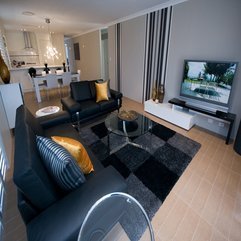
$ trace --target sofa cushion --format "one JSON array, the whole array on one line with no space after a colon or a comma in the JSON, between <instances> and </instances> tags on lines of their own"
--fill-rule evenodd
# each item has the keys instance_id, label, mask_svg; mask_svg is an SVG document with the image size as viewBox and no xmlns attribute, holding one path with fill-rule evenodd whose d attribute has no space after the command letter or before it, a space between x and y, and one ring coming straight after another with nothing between
<instances>
[{"instance_id":1,"label":"sofa cushion","mask_svg":"<svg viewBox=\"0 0 241 241\"><path fill-rule=\"evenodd\" d=\"M38 211L44 210L49 206L58 200L63 194L56 184L53 181L46 171L46 169L42 162L37 150L35 134L29 126L25 123L23 118L19 118L22 116L23 108L18 108L17 110L15 130L15 142L14 165L14 171L13 178L14 182L18 188Z\"/></svg>"},{"instance_id":2,"label":"sofa cushion","mask_svg":"<svg viewBox=\"0 0 241 241\"><path fill-rule=\"evenodd\" d=\"M85 118L89 116L93 115L99 112L100 112L100 108L99 104L94 101L96 100L87 100L85 101L79 102L81 110L79 113L79 117L80 119Z\"/></svg>"},{"instance_id":3,"label":"sofa cushion","mask_svg":"<svg viewBox=\"0 0 241 241\"><path fill-rule=\"evenodd\" d=\"M61 241L76 241L78 238L78 234L83 221L91 206L99 199L105 195L114 192L127 192L126 182L123 178L113 167L109 166L102 171L96 174L94 178L91 178L79 188L65 196L65 197L42 213L36 218L31 221L27 226L28 241L41 241L45 240L54 241L56 240ZM117 204L113 204L108 211L115 212ZM120 212L113 216L119 218L120 216ZM113 219L111 219L111 220L113 224Z\"/></svg>"},{"instance_id":4,"label":"sofa cushion","mask_svg":"<svg viewBox=\"0 0 241 241\"><path fill-rule=\"evenodd\" d=\"M92 98L95 99L96 97L96 92L95 83L97 82L101 82L104 80L102 79L97 79L95 80L89 80L88 82L90 87Z\"/></svg>"},{"instance_id":5,"label":"sofa cushion","mask_svg":"<svg viewBox=\"0 0 241 241\"><path fill-rule=\"evenodd\" d=\"M100 106L101 111L105 111L109 109L115 108L116 106L116 101L113 99L108 99L110 100L106 101L105 100L98 103Z\"/></svg>"},{"instance_id":6,"label":"sofa cushion","mask_svg":"<svg viewBox=\"0 0 241 241\"><path fill-rule=\"evenodd\" d=\"M36 138L37 142L37 146L40 154L45 165L53 178L56 182L62 189L66 191L70 191L75 189L80 186L84 181L85 183L85 178L81 170L72 156L61 146L50 139L45 137L37 136Z\"/></svg>"},{"instance_id":7,"label":"sofa cushion","mask_svg":"<svg viewBox=\"0 0 241 241\"><path fill-rule=\"evenodd\" d=\"M87 178L87 180L89 176L91 176L95 175L95 173L103 169L104 168L100 161L99 161L93 153L83 141L81 138L80 134L69 124L65 123L65 124L58 125L44 130L44 136L47 137L51 138L51 136L55 136L56 135L65 137L69 137L79 141L84 145L88 153L94 167L95 172L88 174Z\"/></svg>"},{"instance_id":8,"label":"sofa cushion","mask_svg":"<svg viewBox=\"0 0 241 241\"><path fill-rule=\"evenodd\" d=\"M71 82L70 85L72 98L77 101L82 101L86 100L91 99L93 98L91 92L90 87L88 81L82 81L78 82Z\"/></svg>"},{"instance_id":9,"label":"sofa cushion","mask_svg":"<svg viewBox=\"0 0 241 241\"><path fill-rule=\"evenodd\" d=\"M57 143L62 146L67 150L68 150L70 154L74 157L84 174L88 174L93 171L94 171L92 163L86 150L82 144L78 141L71 138L58 136L52 136L51 138Z\"/></svg>"},{"instance_id":10,"label":"sofa cushion","mask_svg":"<svg viewBox=\"0 0 241 241\"><path fill-rule=\"evenodd\" d=\"M110 87L110 80L101 80L103 79L95 81L98 83L103 83L107 82L107 90L108 98L111 98Z\"/></svg>"},{"instance_id":11,"label":"sofa cushion","mask_svg":"<svg viewBox=\"0 0 241 241\"><path fill-rule=\"evenodd\" d=\"M96 101L97 103L104 100L109 100L108 93L107 88L108 90L108 83L106 82L102 82L104 83L95 83L96 91Z\"/></svg>"}]
</instances>

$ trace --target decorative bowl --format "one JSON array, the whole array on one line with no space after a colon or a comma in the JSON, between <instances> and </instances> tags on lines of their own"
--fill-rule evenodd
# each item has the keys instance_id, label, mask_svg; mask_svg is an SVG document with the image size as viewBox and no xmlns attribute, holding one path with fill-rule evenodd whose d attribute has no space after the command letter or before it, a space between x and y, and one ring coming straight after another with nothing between
<instances>
[{"instance_id":1,"label":"decorative bowl","mask_svg":"<svg viewBox=\"0 0 241 241\"><path fill-rule=\"evenodd\" d=\"M132 110L126 111L127 110L122 110L118 115L119 119L120 119L124 121L133 121L137 119L138 117L138 116L137 112Z\"/></svg>"}]
</instances>

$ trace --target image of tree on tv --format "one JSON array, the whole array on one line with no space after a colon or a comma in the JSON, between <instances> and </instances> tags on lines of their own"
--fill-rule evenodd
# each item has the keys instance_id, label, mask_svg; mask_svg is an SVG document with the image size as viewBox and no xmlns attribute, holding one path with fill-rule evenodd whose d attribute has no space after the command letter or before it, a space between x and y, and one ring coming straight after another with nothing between
<instances>
[{"instance_id":1,"label":"image of tree on tv","mask_svg":"<svg viewBox=\"0 0 241 241\"><path fill-rule=\"evenodd\" d=\"M235 71L237 64L229 62L224 62L194 61L186 61L184 67L184 72L182 88L182 93L191 96L195 96L199 98L203 98L222 102L227 103L233 81Z\"/></svg>"},{"instance_id":2,"label":"image of tree on tv","mask_svg":"<svg viewBox=\"0 0 241 241\"><path fill-rule=\"evenodd\" d=\"M219 85L222 84L231 86L233 81L234 73L231 69L232 65L233 66L235 65L231 63L207 63L205 64L204 65L204 74L206 74L210 76L210 77L209 81L214 82L215 82Z\"/></svg>"}]
</instances>

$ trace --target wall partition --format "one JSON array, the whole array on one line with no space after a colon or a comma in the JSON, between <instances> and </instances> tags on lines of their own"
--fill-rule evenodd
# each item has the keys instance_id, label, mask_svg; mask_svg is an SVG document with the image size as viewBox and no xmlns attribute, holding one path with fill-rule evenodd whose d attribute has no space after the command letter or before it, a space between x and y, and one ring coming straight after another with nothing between
<instances>
[{"instance_id":1,"label":"wall partition","mask_svg":"<svg viewBox=\"0 0 241 241\"><path fill-rule=\"evenodd\" d=\"M172 13L172 7L168 7L158 11L148 14L146 18L146 37L145 44L146 42L145 51L144 79L143 94L143 101L150 99L151 97L152 88L157 88L161 85L165 87L166 76L167 68L168 54L170 33Z\"/></svg>"},{"instance_id":2,"label":"wall partition","mask_svg":"<svg viewBox=\"0 0 241 241\"><path fill-rule=\"evenodd\" d=\"M165 86L166 75L170 33L172 13L172 7L168 7L163 9L119 23L115 25L115 74L116 72L115 79L117 89L121 91L123 95L139 102L143 102L151 98L152 88L154 87L158 88L160 85Z\"/></svg>"}]
</instances>

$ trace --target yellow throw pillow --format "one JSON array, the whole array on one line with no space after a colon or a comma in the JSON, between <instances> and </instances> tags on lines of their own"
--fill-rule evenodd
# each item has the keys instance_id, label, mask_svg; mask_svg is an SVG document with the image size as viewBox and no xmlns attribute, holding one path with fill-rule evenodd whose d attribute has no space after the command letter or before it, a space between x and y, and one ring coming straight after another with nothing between
<instances>
[{"instance_id":1,"label":"yellow throw pillow","mask_svg":"<svg viewBox=\"0 0 241 241\"><path fill-rule=\"evenodd\" d=\"M94 171L92 163L86 150L82 144L80 142L68 137L52 136L52 140L54 141L65 148L76 160L78 164L82 170L84 174L88 174L93 171Z\"/></svg>"},{"instance_id":2,"label":"yellow throw pillow","mask_svg":"<svg viewBox=\"0 0 241 241\"><path fill-rule=\"evenodd\" d=\"M105 82L101 83L95 83L96 91L96 101L97 103L104 100L108 100L109 99L108 96L108 82Z\"/></svg>"}]
</instances>

